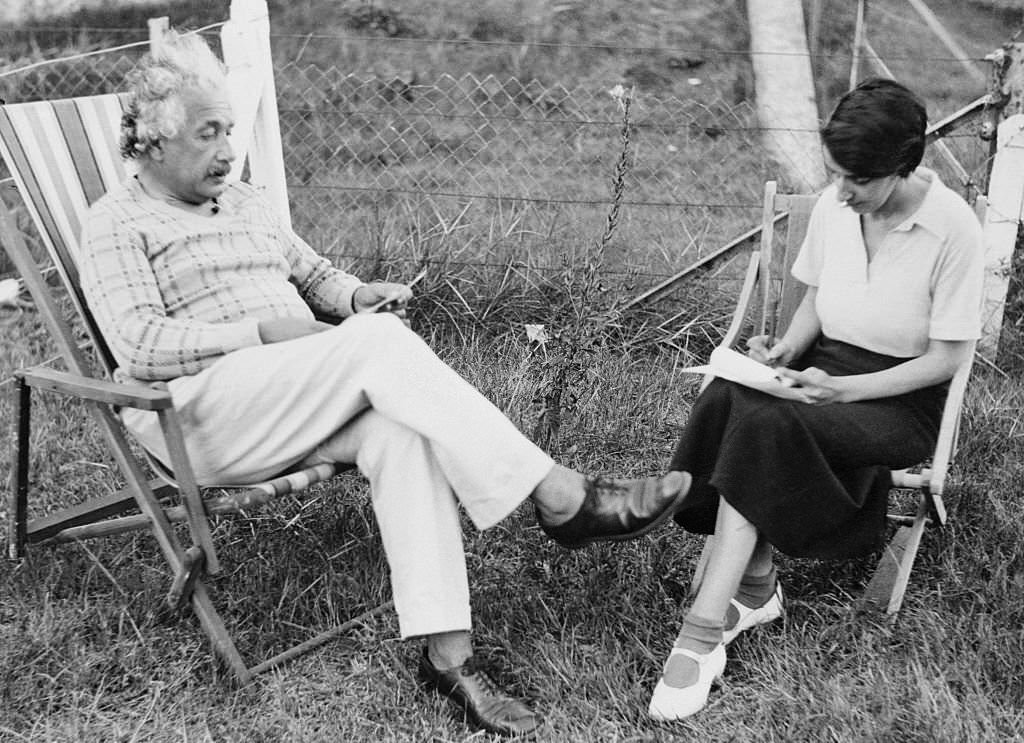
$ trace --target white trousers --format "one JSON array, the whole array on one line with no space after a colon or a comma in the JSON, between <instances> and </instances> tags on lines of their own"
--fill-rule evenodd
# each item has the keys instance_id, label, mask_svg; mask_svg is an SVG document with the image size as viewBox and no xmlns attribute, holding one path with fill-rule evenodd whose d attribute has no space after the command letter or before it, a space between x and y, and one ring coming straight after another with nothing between
<instances>
[{"instance_id":1,"label":"white trousers","mask_svg":"<svg viewBox=\"0 0 1024 743\"><path fill-rule=\"evenodd\" d=\"M170 381L169 388L183 426L188 452L200 485L252 483L267 479L298 463L354 462L370 482L372 502L391 572L392 589L403 638L471 628L468 585L457 506L460 502L477 528L486 529L511 514L553 467L551 458L522 435L498 409L435 355L422 339L389 313L353 316L331 330L286 342L246 348L227 354L204 372ZM169 460L155 413L124 409L122 419L139 442L164 462Z\"/></svg>"}]
</instances>

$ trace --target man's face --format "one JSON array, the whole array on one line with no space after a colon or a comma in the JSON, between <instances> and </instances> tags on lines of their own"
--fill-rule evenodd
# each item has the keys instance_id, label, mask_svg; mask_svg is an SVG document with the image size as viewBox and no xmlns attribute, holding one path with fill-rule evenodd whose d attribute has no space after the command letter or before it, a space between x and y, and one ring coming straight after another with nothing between
<instances>
[{"instance_id":1,"label":"man's face","mask_svg":"<svg viewBox=\"0 0 1024 743\"><path fill-rule=\"evenodd\" d=\"M225 189L225 178L230 170L234 154L227 137L235 123L226 91L219 87L208 90L197 88L185 90L181 95L185 113L185 122L176 136L162 139L159 149L152 154L155 164L154 175L168 195L188 203L198 204L219 196Z\"/></svg>"}]
</instances>

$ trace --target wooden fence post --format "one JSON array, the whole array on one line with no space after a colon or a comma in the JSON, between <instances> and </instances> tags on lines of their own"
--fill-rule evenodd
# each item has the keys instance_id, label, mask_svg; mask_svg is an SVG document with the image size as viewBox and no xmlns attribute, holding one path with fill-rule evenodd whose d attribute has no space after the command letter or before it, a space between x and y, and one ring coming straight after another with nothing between
<instances>
[{"instance_id":1,"label":"wooden fence post","mask_svg":"<svg viewBox=\"0 0 1024 743\"><path fill-rule=\"evenodd\" d=\"M767 149L785 176L784 189L814 192L825 184L826 179L818 131L819 123L814 84L807 43L802 4L799 0L747 0L751 50L756 90L756 106L758 119L764 130L763 138Z\"/></svg>"},{"instance_id":2,"label":"wooden fence post","mask_svg":"<svg viewBox=\"0 0 1024 743\"><path fill-rule=\"evenodd\" d=\"M267 197L287 227L291 225L271 50L269 14L265 0L231 0L230 17L221 30L221 41L225 64L228 68L229 85L236 122L232 138L236 154L248 153L251 178L253 182L265 188ZM231 175L238 177L242 169L240 162Z\"/></svg>"},{"instance_id":3,"label":"wooden fence post","mask_svg":"<svg viewBox=\"0 0 1024 743\"><path fill-rule=\"evenodd\" d=\"M852 43L852 55L848 89L853 89L859 83L859 75L861 56L865 42L867 9L867 0L858 0L855 20L854 39Z\"/></svg>"},{"instance_id":4,"label":"wooden fence post","mask_svg":"<svg viewBox=\"0 0 1024 743\"><path fill-rule=\"evenodd\" d=\"M149 41L151 50L156 51L164 41L164 37L169 28L169 18L166 16L148 19Z\"/></svg>"},{"instance_id":5,"label":"wooden fence post","mask_svg":"<svg viewBox=\"0 0 1024 743\"><path fill-rule=\"evenodd\" d=\"M994 361L997 353L1014 251L1024 214L1024 43L1010 43L992 57L1000 77L999 94L1003 97L1002 121L997 128L997 144L989 182L988 207L984 226L986 257L986 295L988 301L984 314L983 334L978 347L984 357Z\"/></svg>"}]
</instances>

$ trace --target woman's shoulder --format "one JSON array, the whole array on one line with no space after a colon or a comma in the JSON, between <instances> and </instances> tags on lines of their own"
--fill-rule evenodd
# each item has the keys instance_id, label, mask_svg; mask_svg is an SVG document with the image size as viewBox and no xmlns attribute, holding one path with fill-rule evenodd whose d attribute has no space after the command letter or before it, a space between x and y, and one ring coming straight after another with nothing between
<instances>
[{"instance_id":1,"label":"woman's shoulder","mask_svg":"<svg viewBox=\"0 0 1024 743\"><path fill-rule=\"evenodd\" d=\"M931 225L935 230L943 233L974 234L980 235L981 227L974 209L966 201L963 196L947 186L942 181L935 172L924 170L925 175L931 178L931 183L924 202L919 213L919 221L926 226Z\"/></svg>"},{"instance_id":2,"label":"woman's shoulder","mask_svg":"<svg viewBox=\"0 0 1024 743\"><path fill-rule=\"evenodd\" d=\"M922 167L915 172L920 174L930 182L926 196L926 203L930 201L940 209L950 209L958 216L965 212L973 214L973 211L962 196L951 188L933 171Z\"/></svg>"}]
</instances>

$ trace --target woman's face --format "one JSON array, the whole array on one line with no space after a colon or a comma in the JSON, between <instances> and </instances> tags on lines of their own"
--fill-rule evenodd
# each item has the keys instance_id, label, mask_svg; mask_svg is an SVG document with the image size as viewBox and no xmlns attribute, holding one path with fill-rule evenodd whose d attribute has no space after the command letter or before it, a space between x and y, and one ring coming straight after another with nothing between
<instances>
[{"instance_id":1,"label":"woman's face","mask_svg":"<svg viewBox=\"0 0 1024 743\"><path fill-rule=\"evenodd\" d=\"M823 150L824 162L827 170L837 186L837 197L839 201L845 203L857 214L868 214L876 211L887 202L900 180L900 176L895 174L876 177L862 177L856 176L836 163L826 146Z\"/></svg>"}]
</instances>

